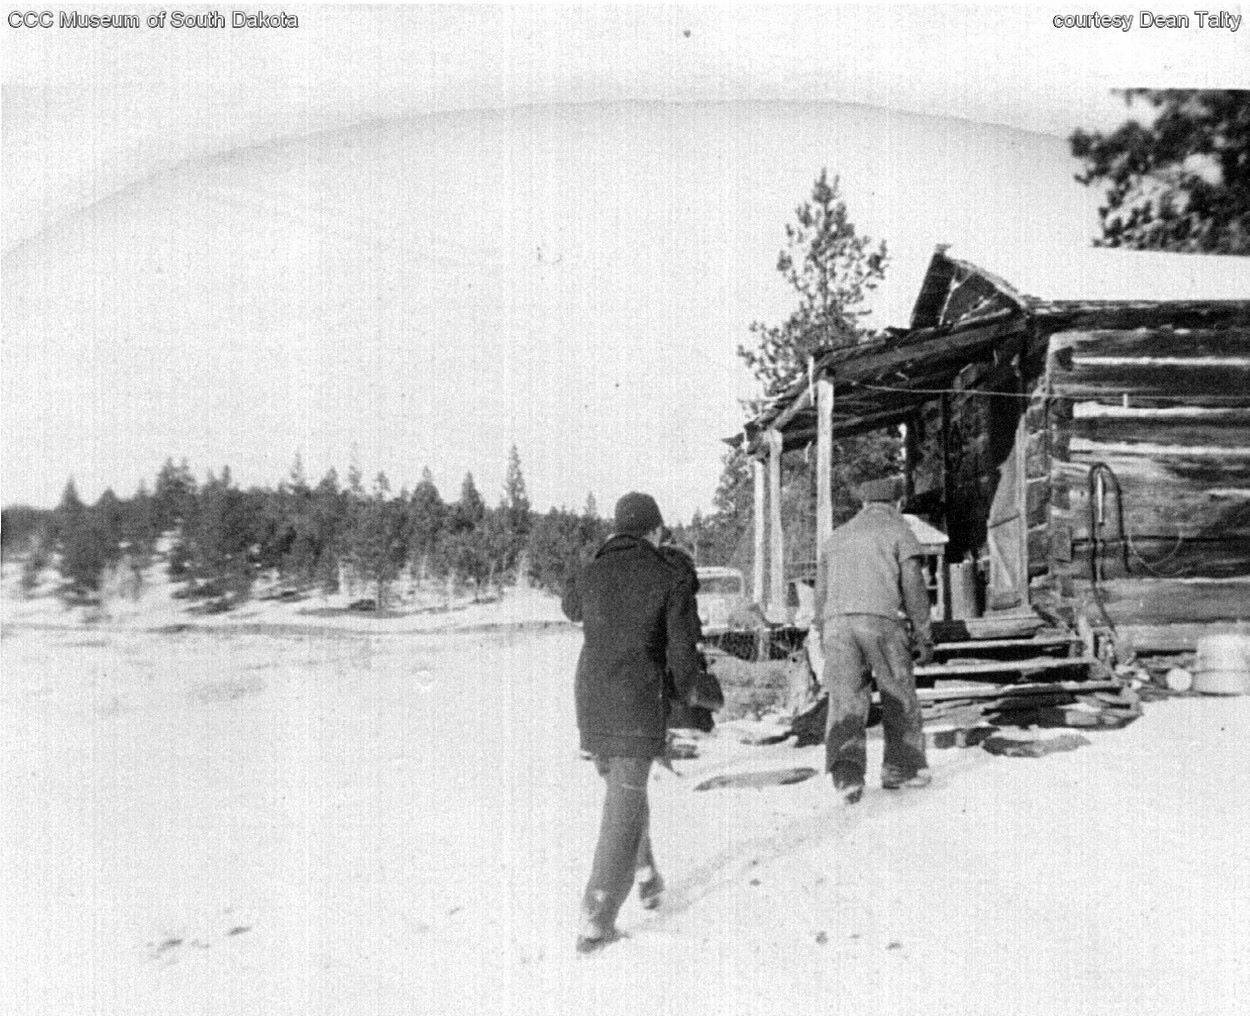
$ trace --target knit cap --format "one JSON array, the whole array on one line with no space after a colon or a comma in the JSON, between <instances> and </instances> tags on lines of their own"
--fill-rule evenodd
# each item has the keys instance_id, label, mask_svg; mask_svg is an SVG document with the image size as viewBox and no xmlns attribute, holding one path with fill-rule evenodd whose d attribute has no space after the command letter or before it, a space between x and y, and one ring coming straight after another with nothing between
<instances>
[{"instance_id":1,"label":"knit cap","mask_svg":"<svg viewBox=\"0 0 1250 1016\"><path fill-rule=\"evenodd\" d=\"M660 510L654 498L647 494L638 492L630 492L621 497L615 508L614 519L615 531L619 534L639 536L653 531L664 524Z\"/></svg>"}]
</instances>

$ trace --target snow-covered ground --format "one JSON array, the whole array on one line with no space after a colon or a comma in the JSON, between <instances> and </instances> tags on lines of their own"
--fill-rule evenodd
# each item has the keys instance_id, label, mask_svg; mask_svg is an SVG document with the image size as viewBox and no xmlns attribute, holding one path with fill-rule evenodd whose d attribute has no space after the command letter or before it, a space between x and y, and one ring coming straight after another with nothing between
<instances>
[{"instance_id":1,"label":"snow-covered ground","mask_svg":"<svg viewBox=\"0 0 1250 1016\"><path fill-rule=\"evenodd\" d=\"M1148 705L1144 718L1121 732L1090 733L1091 747L1040 759L997 758L973 748L933 752L935 783L928 791L889 794L873 787L859 806L838 811L823 779L762 790L693 790L702 775L820 763L819 749L745 748L727 736L702 741L702 757L657 773L652 787L655 844L671 893L654 915L629 902L620 922L629 937L594 958L574 955L575 914L596 834L601 790L592 768L577 758L570 679L581 636L575 628L503 631L333 630L329 624L152 632L137 624L39 628L6 610L0 685L0 799L4 878L0 952L0 1009L23 1014L263 1014L698 1013L1233 1014L1250 998L1250 792L1250 699L1185 698Z\"/></svg>"}]
</instances>

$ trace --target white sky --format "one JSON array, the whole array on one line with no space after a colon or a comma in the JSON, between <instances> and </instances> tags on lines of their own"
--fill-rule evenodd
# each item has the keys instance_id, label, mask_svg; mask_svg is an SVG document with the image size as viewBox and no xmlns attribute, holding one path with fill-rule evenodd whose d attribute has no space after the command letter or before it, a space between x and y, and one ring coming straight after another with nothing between
<instances>
[{"instance_id":1,"label":"white sky","mask_svg":"<svg viewBox=\"0 0 1250 1016\"><path fill-rule=\"evenodd\" d=\"M1250 86L1250 26L1231 32L1056 30L1052 8L847 7L285 7L302 19L296 31L3 30L3 501L53 502L71 472L89 497L111 484L125 494L167 455L188 455L198 472L228 461L242 482L276 482L298 448L315 473L355 452L367 472L384 467L398 488L429 463L448 498L471 468L488 498L496 497L508 443L517 440L535 503L580 505L591 488L605 508L622 489L651 486L678 516L709 503L717 472L718 439L741 420L734 399L749 392L732 352L752 318L777 319L786 308L771 274L784 220L821 164L842 172L853 216L897 251L894 288L881 313L897 318L914 296L915 275L935 241L1062 250L1090 235L1097 196L1073 185L1063 139L1076 125L1109 127L1125 112L1108 90L1129 85ZM851 103L1001 125L1050 137L972 130L941 121L795 103ZM465 277L498 282L490 301L469 294ZM725 103L693 114L635 103ZM417 320L426 372L410 370ZM598 103L576 115L555 107Z\"/></svg>"}]
</instances>

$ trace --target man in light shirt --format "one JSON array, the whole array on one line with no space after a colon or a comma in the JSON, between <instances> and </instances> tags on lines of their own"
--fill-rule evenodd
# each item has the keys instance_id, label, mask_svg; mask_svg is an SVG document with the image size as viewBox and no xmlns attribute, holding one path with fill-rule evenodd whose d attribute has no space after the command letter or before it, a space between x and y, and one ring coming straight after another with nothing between
<instances>
[{"instance_id":1,"label":"man in light shirt","mask_svg":"<svg viewBox=\"0 0 1250 1016\"><path fill-rule=\"evenodd\" d=\"M898 477L863 483L857 491L864 505L856 516L835 530L823 548L822 565L817 577L814 624L820 633L825 656L823 679L830 700L826 738L827 764L835 789L846 803L853 804L863 795L866 767L866 727L874 678L880 694L885 743L882 784L885 789L928 786L930 778L925 755L921 711L915 688L913 650L922 662L931 661L930 607L923 571L923 550L898 509L903 483Z\"/></svg>"}]
</instances>

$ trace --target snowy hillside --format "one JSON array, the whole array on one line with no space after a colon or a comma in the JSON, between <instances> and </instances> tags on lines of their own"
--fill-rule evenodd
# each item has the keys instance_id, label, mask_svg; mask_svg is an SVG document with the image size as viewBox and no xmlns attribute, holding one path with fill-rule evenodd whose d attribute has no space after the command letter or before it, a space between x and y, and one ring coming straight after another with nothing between
<instances>
[{"instance_id":1,"label":"snowy hillside","mask_svg":"<svg viewBox=\"0 0 1250 1016\"><path fill-rule=\"evenodd\" d=\"M450 634L309 629L144 631L136 628L37 629L10 619L3 628L0 740L1 859L11 878L0 923L0 993L17 1012L150 1014L563 1013L753 1014L839 1012L999 1014L1236 1013L1250 989L1243 944L1249 940L1249 697L1171 700L1148 705L1144 718L1121 732L1090 732L1091 746L1041 759L995 758L976 748L934 751L935 784L925 792L889 794L872 786L860 806L838 812L824 779L761 790L694 791L700 776L820 764L820 749L747 748L727 734L701 742L701 756L654 776L653 837L671 892L655 914L628 903L620 921L629 938L591 959L574 956L575 912L597 831L601 788L592 768L577 758L571 689L578 630Z\"/></svg>"}]
</instances>

